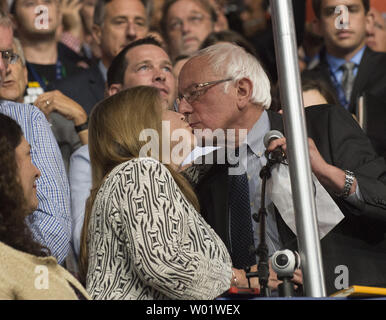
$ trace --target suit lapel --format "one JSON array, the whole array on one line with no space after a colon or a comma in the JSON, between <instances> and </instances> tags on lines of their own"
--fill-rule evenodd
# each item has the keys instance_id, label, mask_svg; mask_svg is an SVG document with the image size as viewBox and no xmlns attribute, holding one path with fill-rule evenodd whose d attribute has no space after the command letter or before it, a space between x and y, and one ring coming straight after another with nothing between
<instances>
[{"instance_id":1,"label":"suit lapel","mask_svg":"<svg viewBox=\"0 0 386 320\"><path fill-rule=\"evenodd\" d=\"M368 48L366 48L363 55L354 84L350 104L350 110L353 114L356 110L355 107L357 103L357 99L362 95L366 85L368 81L371 77L371 74L374 72L372 68L376 65L373 60L372 56L373 56L372 51Z\"/></svg>"},{"instance_id":2,"label":"suit lapel","mask_svg":"<svg viewBox=\"0 0 386 320\"><path fill-rule=\"evenodd\" d=\"M267 110L267 113L269 118L271 129L272 130L278 130L282 132L284 135L284 128L282 116L279 114L270 110Z\"/></svg>"},{"instance_id":3,"label":"suit lapel","mask_svg":"<svg viewBox=\"0 0 386 320\"><path fill-rule=\"evenodd\" d=\"M103 99L105 87L105 82L103 77L99 69L98 65L94 65L90 70L88 82L89 82L90 88L91 93L92 93L97 101L99 101Z\"/></svg>"},{"instance_id":4,"label":"suit lapel","mask_svg":"<svg viewBox=\"0 0 386 320\"><path fill-rule=\"evenodd\" d=\"M203 216L224 242L228 249L230 250L229 227L228 193L228 169L226 165L217 165L219 164L213 166L206 176L199 182L196 190L200 200L201 208L201 212Z\"/></svg>"}]
</instances>

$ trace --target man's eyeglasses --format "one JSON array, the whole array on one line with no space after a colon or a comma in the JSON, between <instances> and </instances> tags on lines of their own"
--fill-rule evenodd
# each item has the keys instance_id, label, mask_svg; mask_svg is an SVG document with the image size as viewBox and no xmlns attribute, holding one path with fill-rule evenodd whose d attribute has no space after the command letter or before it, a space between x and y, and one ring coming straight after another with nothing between
<instances>
[{"instance_id":1,"label":"man's eyeglasses","mask_svg":"<svg viewBox=\"0 0 386 320\"><path fill-rule=\"evenodd\" d=\"M18 60L20 58L19 55L11 51L0 51L2 58L7 65L10 64L15 64Z\"/></svg>"},{"instance_id":2,"label":"man's eyeglasses","mask_svg":"<svg viewBox=\"0 0 386 320\"><path fill-rule=\"evenodd\" d=\"M174 109L177 110L179 105L184 98L189 104L190 104L197 100L197 99L205 93L210 86L214 86L221 83L233 80L233 78L226 78L228 79L224 79L201 83L194 85L186 94L182 94L178 96L174 103Z\"/></svg>"},{"instance_id":3,"label":"man's eyeglasses","mask_svg":"<svg viewBox=\"0 0 386 320\"><path fill-rule=\"evenodd\" d=\"M201 23L208 17L198 13L194 15L188 17L185 22L182 20L178 18L174 19L169 23L168 28L171 31L181 31L183 28L184 23L187 23L192 26L197 26L201 24Z\"/></svg>"}]
</instances>

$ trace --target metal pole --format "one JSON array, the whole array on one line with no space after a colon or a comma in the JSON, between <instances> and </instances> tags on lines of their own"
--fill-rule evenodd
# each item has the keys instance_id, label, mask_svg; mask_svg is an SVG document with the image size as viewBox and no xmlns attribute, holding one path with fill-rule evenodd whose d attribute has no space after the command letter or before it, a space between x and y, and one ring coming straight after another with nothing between
<instances>
[{"instance_id":1,"label":"metal pole","mask_svg":"<svg viewBox=\"0 0 386 320\"><path fill-rule=\"evenodd\" d=\"M315 297L325 297L326 293L319 237L317 223L315 202L312 192L311 164L310 166L306 126L302 96L295 31L292 2L291 0L271 0L271 9L279 83L281 99L284 113L284 125L288 148L287 149L295 215L298 243L301 258L303 277L303 284L306 296Z\"/></svg>"}]
</instances>

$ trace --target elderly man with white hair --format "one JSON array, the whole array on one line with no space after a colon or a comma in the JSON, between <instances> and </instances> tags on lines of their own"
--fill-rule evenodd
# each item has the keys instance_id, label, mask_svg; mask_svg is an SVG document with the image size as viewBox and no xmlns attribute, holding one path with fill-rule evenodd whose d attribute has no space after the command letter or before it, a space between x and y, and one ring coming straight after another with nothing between
<instances>
[{"instance_id":1,"label":"elderly man with white hair","mask_svg":"<svg viewBox=\"0 0 386 320\"><path fill-rule=\"evenodd\" d=\"M216 163L199 182L196 189L199 196L203 215L228 247L235 269L251 268L256 271L256 256L250 253L251 246L257 247L259 243L259 223L252 219L252 215L259 212L261 193L260 169L266 164L265 149L263 141L265 134L274 129L284 132L281 116L269 110L271 98L269 81L259 62L252 56L236 45L228 43L220 43L197 52L182 68L179 78L179 112L184 113L199 138L206 138L208 132L220 129L235 131L234 149L246 150L246 157L239 160L244 172L236 178L229 174L229 165ZM309 142L310 160L313 173L332 197L344 215L344 219L321 240L327 291L331 293L338 290L336 268L344 264L348 269L349 284L376 285L386 285L386 243L384 235L386 223L386 165L384 160L375 153L369 141L350 114L342 108L330 105L311 106L305 110ZM267 211L266 238L269 257L277 250L285 248L296 249L297 245L296 237L283 220L268 195L266 202ZM267 148L271 151L279 146L287 151L286 138L273 140ZM243 270L236 270L235 275L238 284L244 286L247 282ZM275 273L271 270L268 285L274 288L278 285ZM292 280L298 284L302 283L301 271L296 271ZM247 132L246 138L238 139L243 130ZM218 159L219 149L211 159Z\"/></svg>"}]
</instances>

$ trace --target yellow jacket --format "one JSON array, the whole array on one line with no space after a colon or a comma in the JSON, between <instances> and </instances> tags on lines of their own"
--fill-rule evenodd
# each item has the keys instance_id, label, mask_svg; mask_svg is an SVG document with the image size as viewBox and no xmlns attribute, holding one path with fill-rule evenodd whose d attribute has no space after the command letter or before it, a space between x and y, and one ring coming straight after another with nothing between
<instances>
[{"instance_id":1,"label":"yellow jacket","mask_svg":"<svg viewBox=\"0 0 386 320\"><path fill-rule=\"evenodd\" d=\"M14 249L0 241L0 300L4 299L21 300L70 300L79 299L71 286L75 287L86 299L91 299L78 280L74 277L65 269L59 265L54 257L39 257Z\"/></svg>"}]
</instances>

